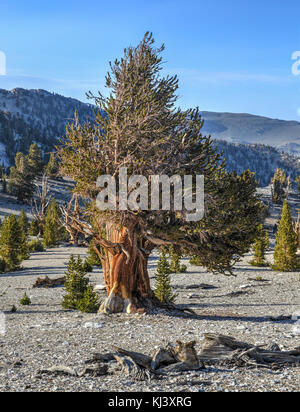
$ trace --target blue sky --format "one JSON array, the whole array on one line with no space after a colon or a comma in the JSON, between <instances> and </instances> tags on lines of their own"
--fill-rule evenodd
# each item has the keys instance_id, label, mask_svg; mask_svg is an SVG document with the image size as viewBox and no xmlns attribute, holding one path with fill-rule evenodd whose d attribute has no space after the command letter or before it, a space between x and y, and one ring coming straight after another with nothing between
<instances>
[{"instance_id":1,"label":"blue sky","mask_svg":"<svg viewBox=\"0 0 300 412\"><path fill-rule=\"evenodd\" d=\"M40 0L0 0L0 48L7 56L7 76L0 76L0 88L10 89L15 87L41 88L85 101L85 94L88 90L105 92L104 77L108 69L108 62L122 55L124 47L138 44L146 31L152 31L158 45L166 43L164 73L178 74L180 82L178 105L184 108L199 106L200 110L250 113L284 119L300 120L300 76L294 76L291 70L293 62L291 58L293 52L300 49L300 0L206 0L153 0L149 1L125 0L104 1L98 0L54 0L47 2Z\"/></svg>"}]
</instances>

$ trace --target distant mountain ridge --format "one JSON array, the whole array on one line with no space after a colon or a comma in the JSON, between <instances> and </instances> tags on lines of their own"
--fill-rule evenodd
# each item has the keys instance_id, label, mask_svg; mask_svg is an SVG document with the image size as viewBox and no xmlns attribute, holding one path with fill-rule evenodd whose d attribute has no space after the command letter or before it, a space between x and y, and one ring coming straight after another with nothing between
<instances>
[{"instance_id":1,"label":"distant mountain ridge","mask_svg":"<svg viewBox=\"0 0 300 412\"><path fill-rule=\"evenodd\" d=\"M38 143L41 147L45 156L52 151L55 144L57 144L58 138L65 134L67 123L72 122L73 117L76 109L81 122L93 118L93 106L88 104L83 103L75 99L69 98L42 90L29 90L18 88L8 91L0 88L0 154L2 158L2 162L7 166L13 163L16 152L20 151L26 152L32 142Z\"/></svg>"},{"instance_id":2,"label":"distant mountain ridge","mask_svg":"<svg viewBox=\"0 0 300 412\"><path fill-rule=\"evenodd\" d=\"M224 152L227 162L227 167L229 171L235 170L239 172L248 168L254 171L261 185L268 185L272 174L277 167L282 167L293 179L300 174L300 158L295 157L300 154L300 123L295 121L286 121L245 114L202 112L204 123L202 134L211 134L219 150ZM40 145L46 162L50 152L58 142L58 138L65 135L66 125L73 120L75 111L77 110L80 122L94 119L94 106L80 101L43 90L29 90L18 88L9 91L0 88L0 163L7 167L13 164L17 151L26 152L33 141Z\"/></svg>"},{"instance_id":3,"label":"distant mountain ridge","mask_svg":"<svg viewBox=\"0 0 300 412\"><path fill-rule=\"evenodd\" d=\"M300 156L300 122L272 119L265 117L248 114L226 113L204 112L201 113L204 120L203 134L211 134L214 139L223 140L234 143L253 144L263 144L271 146L288 153Z\"/></svg>"}]
</instances>

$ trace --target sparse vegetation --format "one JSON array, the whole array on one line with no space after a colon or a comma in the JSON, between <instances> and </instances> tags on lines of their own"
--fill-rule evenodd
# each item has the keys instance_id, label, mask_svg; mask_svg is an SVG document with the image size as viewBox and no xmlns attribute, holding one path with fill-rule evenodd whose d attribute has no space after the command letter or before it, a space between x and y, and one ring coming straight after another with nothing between
<instances>
[{"instance_id":1,"label":"sparse vegetation","mask_svg":"<svg viewBox=\"0 0 300 412\"><path fill-rule=\"evenodd\" d=\"M273 270L286 272L291 271L295 271L298 267L296 254L297 252L297 243L296 234L294 230L293 222L291 212L289 205L287 201L285 201L282 210L281 219L276 236L276 244L274 252L274 265L271 266Z\"/></svg>"},{"instance_id":2,"label":"sparse vegetation","mask_svg":"<svg viewBox=\"0 0 300 412\"><path fill-rule=\"evenodd\" d=\"M31 301L26 292L25 292L21 300L20 299L20 304L23 306L29 306L31 303Z\"/></svg>"},{"instance_id":3,"label":"sparse vegetation","mask_svg":"<svg viewBox=\"0 0 300 412\"><path fill-rule=\"evenodd\" d=\"M265 258L266 251L268 250L269 246L269 236L268 231L264 229L263 225L262 224L258 226L257 234L254 245L254 259L249 262L252 266L263 267L268 265Z\"/></svg>"},{"instance_id":4,"label":"sparse vegetation","mask_svg":"<svg viewBox=\"0 0 300 412\"><path fill-rule=\"evenodd\" d=\"M166 251L162 248L160 252L160 257L158 263L157 270L155 274L155 295L161 303L171 303L175 301L177 295L172 292L170 275L171 271L170 266L167 259Z\"/></svg>"},{"instance_id":5,"label":"sparse vegetation","mask_svg":"<svg viewBox=\"0 0 300 412\"><path fill-rule=\"evenodd\" d=\"M66 278L65 283L65 287L67 294L63 296L62 306L66 309L76 309L85 312L96 312L98 309L100 304L99 304L97 296L93 291L92 287L89 284L89 280L86 276L86 272L87 273L82 260L78 254L77 259L71 254L69 261L67 270L65 274Z\"/></svg>"}]
</instances>

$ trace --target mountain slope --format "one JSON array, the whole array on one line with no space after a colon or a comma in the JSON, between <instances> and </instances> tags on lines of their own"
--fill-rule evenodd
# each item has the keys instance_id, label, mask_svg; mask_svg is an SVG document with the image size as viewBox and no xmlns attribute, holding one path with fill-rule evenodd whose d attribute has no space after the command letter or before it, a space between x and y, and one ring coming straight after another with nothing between
<instances>
[{"instance_id":1,"label":"mountain slope","mask_svg":"<svg viewBox=\"0 0 300 412\"><path fill-rule=\"evenodd\" d=\"M300 135L300 123L276 120L244 114L217 113L203 112L204 123L203 134L212 134L213 139L223 139L215 142L219 151L224 151L228 170L240 172L246 169L254 170L259 183L264 186L269 184L272 176L277 167L284 169L293 179L300 174L300 158L283 153L267 145L278 146L285 146L281 148L296 154L300 151L300 137L299 144L287 141ZM7 167L13 164L15 155L19 151L26 152L32 142L38 143L42 149L46 162L49 154L58 142L58 138L65 134L66 125L73 120L75 110L77 110L80 122L94 119L94 106L79 101L42 90L34 90L16 89L9 91L0 89L0 163ZM237 143L242 141L266 144L245 144Z\"/></svg>"},{"instance_id":2,"label":"mountain slope","mask_svg":"<svg viewBox=\"0 0 300 412\"><path fill-rule=\"evenodd\" d=\"M247 143L249 144L256 143L268 145L278 148L283 151L293 154L300 154L300 123L296 121L285 121L247 114L224 113L202 112L202 116L205 121L203 129L203 134L211 134L214 139L223 140L236 143Z\"/></svg>"},{"instance_id":3,"label":"mountain slope","mask_svg":"<svg viewBox=\"0 0 300 412\"><path fill-rule=\"evenodd\" d=\"M21 151L26 152L32 142L38 143L41 147L46 158L48 153L53 150L58 138L65 134L66 124L73 120L75 111L77 109L80 121L93 118L93 106L86 104L74 99L65 97L42 90L36 90L14 89L10 91L0 89L0 154L2 158L2 162L7 166L13 163L16 152Z\"/></svg>"}]
</instances>

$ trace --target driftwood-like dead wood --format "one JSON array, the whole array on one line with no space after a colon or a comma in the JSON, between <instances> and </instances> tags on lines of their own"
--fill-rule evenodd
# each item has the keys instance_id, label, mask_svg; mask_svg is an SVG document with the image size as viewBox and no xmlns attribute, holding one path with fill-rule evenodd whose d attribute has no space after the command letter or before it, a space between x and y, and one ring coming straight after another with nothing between
<instances>
[{"instance_id":1,"label":"driftwood-like dead wood","mask_svg":"<svg viewBox=\"0 0 300 412\"><path fill-rule=\"evenodd\" d=\"M122 373L131 378L138 381L149 380L151 379L151 374L149 370L141 367L130 357L129 356L125 356L120 353L114 355L115 359L119 362L122 368Z\"/></svg>"},{"instance_id":2,"label":"driftwood-like dead wood","mask_svg":"<svg viewBox=\"0 0 300 412\"><path fill-rule=\"evenodd\" d=\"M151 361L151 368L154 370L171 365L177 362L173 354L170 350L163 348L159 348L154 354L154 355Z\"/></svg>"},{"instance_id":3,"label":"driftwood-like dead wood","mask_svg":"<svg viewBox=\"0 0 300 412\"><path fill-rule=\"evenodd\" d=\"M106 375L108 374L108 365L106 364L95 364L97 365L87 366L85 367L81 370L77 372L78 376L80 377L85 376L89 376L96 377Z\"/></svg>"},{"instance_id":4,"label":"driftwood-like dead wood","mask_svg":"<svg viewBox=\"0 0 300 412\"><path fill-rule=\"evenodd\" d=\"M51 279L47 276L43 279L39 277L38 277L34 285L33 284L33 288L51 288L55 287L64 286L64 285L66 278L64 277L57 278L55 279Z\"/></svg>"},{"instance_id":5,"label":"driftwood-like dead wood","mask_svg":"<svg viewBox=\"0 0 300 412\"><path fill-rule=\"evenodd\" d=\"M152 357L138 352L128 351L118 347L114 347L112 352L104 354L95 353L91 360L85 361L86 367L79 369L75 369L62 365L42 370L39 373L59 375L69 375L77 377L87 376L91 376L95 377L109 374L120 373L125 375L129 378L135 380L149 380L172 373L180 373L205 368L205 363L210 364L222 364L232 365L240 367L250 367L275 368L287 365L290 366L300 366L300 348L288 351L280 351L279 347L275 344L256 346L243 342L235 340L233 337L210 333L204 335L204 340L200 354L197 354L195 348L196 341L185 343L178 341L174 344L168 344L166 348L161 348L156 351Z\"/></svg>"},{"instance_id":6,"label":"driftwood-like dead wood","mask_svg":"<svg viewBox=\"0 0 300 412\"><path fill-rule=\"evenodd\" d=\"M58 376L64 375L65 376L72 376L77 377L90 376L94 377L106 375L108 374L108 365L106 364L98 364L91 366L87 366L82 369L79 370L63 365L54 366L49 368L41 370L37 373L41 375L44 374Z\"/></svg>"},{"instance_id":7,"label":"driftwood-like dead wood","mask_svg":"<svg viewBox=\"0 0 300 412\"><path fill-rule=\"evenodd\" d=\"M150 356L145 355L141 353L129 351L123 349L118 347L114 347L113 349L115 350L117 354L120 354L126 357L130 357L136 364L142 367L147 369L151 369L151 365L152 359Z\"/></svg>"},{"instance_id":8,"label":"driftwood-like dead wood","mask_svg":"<svg viewBox=\"0 0 300 412\"><path fill-rule=\"evenodd\" d=\"M92 359L88 360L85 361L85 364L91 364L105 362L109 362L115 360L114 355L114 353L108 353L104 354L94 353Z\"/></svg>"},{"instance_id":9,"label":"driftwood-like dead wood","mask_svg":"<svg viewBox=\"0 0 300 412\"><path fill-rule=\"evenodd\" d=\"M200 360L205 361L216 362L226 360L239 365L268 367L272 365L273 366L291 365L300 366L300 350L296 349L291 351L283 351L266 349L262 348L266 345L260 346L254 346L243 342L237 341L232 337L215 334L205 334L205 337L201 352L198 356Z\"/></svg>"}]
</instances>

